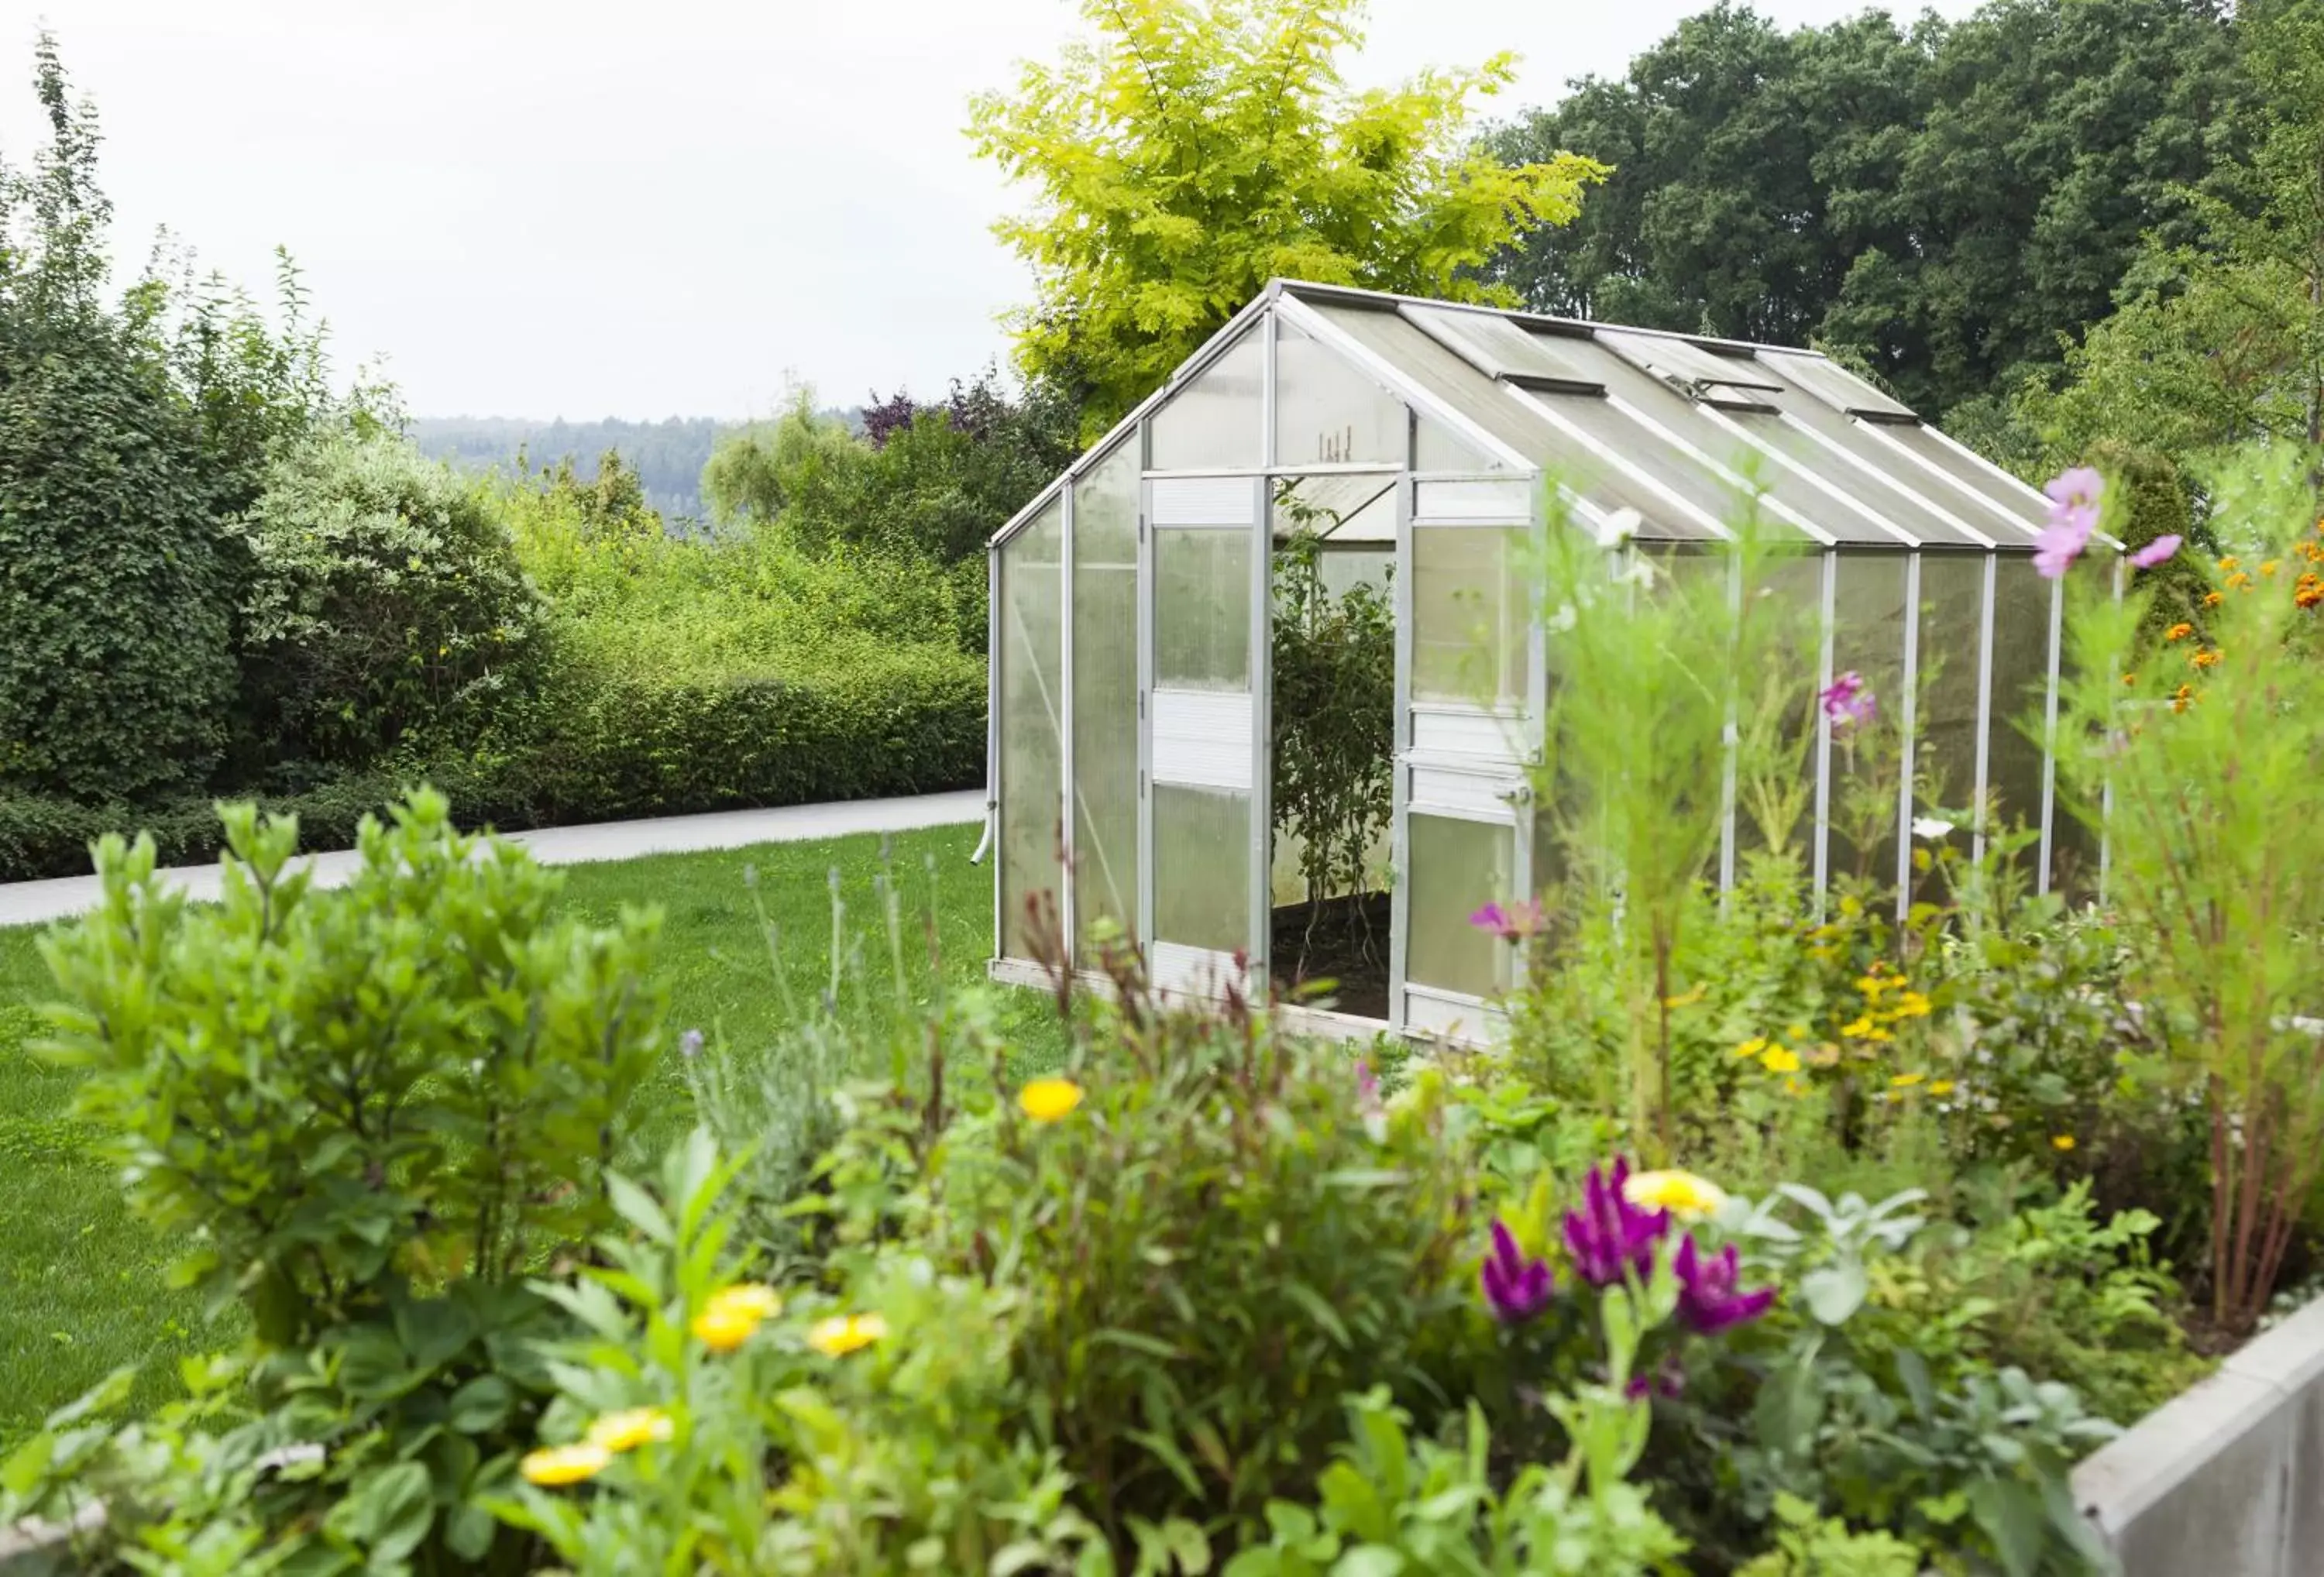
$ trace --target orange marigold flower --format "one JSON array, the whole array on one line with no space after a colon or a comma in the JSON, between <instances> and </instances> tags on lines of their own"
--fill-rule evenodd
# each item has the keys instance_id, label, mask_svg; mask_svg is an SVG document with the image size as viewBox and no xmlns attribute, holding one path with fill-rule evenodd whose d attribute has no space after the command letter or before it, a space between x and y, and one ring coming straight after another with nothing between
<instances>
[{"instance_id":1,"label":"orange marigold flower","mask_svg":"<svg viewBox=\"0 0 2324 1577\"><path fill-rule=\"evenodd\" d=\"M2136 675L2134 671L2122 675L2122 682L2126 687L2135 686L2136 682Z\"/></svg>"},{"instance_id":2,"label":"orange marigold flower","mask_svg":"<svg viewBox=\"0 0 2324 1577\"><path fill-rule=\"evenodd\" d=\"M2280 560L2271 559L2262 562L2260 571L2262 576L2272 578L2276 573L2280 566Z\"/></svg>"},{"instance_id":3,"label":"orange marigold flower","mask_svg":"<svg viewBox=\"0 0 2324 1577\"><path fill-rule=\"evenodd\" d=\"M2324 586L2313 586L2300 590L2295 595L2295 605L2301 610L2309 610L2324 602Z\"/></svg>"},{"instance_id":4,"label":"orange marigold flower","mask_svg":"<svg viewBox=\"0 0 2324 1577\"><path fill-rule=\"evenodd\" d=\"M2174 642L2183 639L2191 634L2193 630L2191 623L2185 622L2172 623L2165 632L2165 641Z\"/></svg>"},{"instance_id":5,"label":"orange marigold flower","mask_svg":"<svg viewBox=\"0 0 2324 1577\"><path fill-rule=\"evenodd\" d=\"M2195 692L2191 684L2181 684L2174 694L2172 700L2172 708L2174 712L2183 713L2194 697Z\"/></svg>"},{"instance_id":6,"label":"orange marigold flower","mask_svg":"<svg viewBox=\"0 0 2324 1577\"><path fill-rule=\"evenodd\" d=\"M2214 649L2207 650L2199 650L2191 654L2190 660L2192 666L2199 669L2205 669L2216 665L2220 660L2221 655L2219 650Z\"/></svg>"},{"instance_id":7,"label":"orange marigold flower","mask_svg":"<svg viewBox=\"0 0 2324 1577\"><path fill-rule=\"evenodd\" d=\"M2225 556L2218 560L2218 567L2223 570L2233 570L2238 567L2239 559L2233 556Z\"/></svg>"},{"instance_id":8,"label":"orange marigold flower","mask_svg":"<svg viewBox=\"0 0 2324 1577\"><path fill-rule=\"evenodd\" d=\"M2218 605L2222 600L2222 594L2217 591L2207 593L2203 600L2204 606L2214 607Z\"/></svg>"}]
</instances>

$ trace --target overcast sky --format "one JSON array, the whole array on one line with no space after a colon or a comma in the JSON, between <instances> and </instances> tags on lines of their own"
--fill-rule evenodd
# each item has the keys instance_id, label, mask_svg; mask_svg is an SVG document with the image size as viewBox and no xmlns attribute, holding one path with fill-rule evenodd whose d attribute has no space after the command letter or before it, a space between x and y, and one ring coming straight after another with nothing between
<instances>
[{"instance_id":1,"label":"overcast sky","mask_svg":"<svg viewBox=\"0 0 2324 1577\"><path fill-rule=\"evenodd\" d=\"M380 355L416 414L656 418L764 414L794 374L835 403L902 386L927 395L1005 351L995 315L1027 292L1024 269L990 236L990 220L1020 200L971 151L961 129L971 93L1012 81L1016 60L1049 55L1079 24L1069 0L44 0L5 3L0 3L0 152L21 160L39 126L29 83L32 35L42 21L57 32L75 86L96 97L106 134L103 179L117 207L116 252L140 258L163 222L211 264L257 287L270 280L274 245L290 247L333 329L340 363ZM1368 46L1350 74L1361 85L1516 49L1523 75L1503 109L1555 99L1571 77L1612 73L1705 1L1375 0ZM1861 8L1860 0L1760 0L1784 23L1820 22Z\"/></svg>"}]
</instances>

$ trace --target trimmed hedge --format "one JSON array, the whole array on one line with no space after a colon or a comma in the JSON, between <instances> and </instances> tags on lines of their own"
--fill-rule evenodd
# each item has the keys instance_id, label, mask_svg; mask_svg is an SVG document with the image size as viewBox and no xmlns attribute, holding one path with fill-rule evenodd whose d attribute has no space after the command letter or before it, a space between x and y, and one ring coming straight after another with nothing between
<instances>
[{"instance_id":1,"label":"trimmed hedge","mask_svg":"<svg viewBox=\"0 0 2324 1577\"><path fill-rule=\"evenodd\" d=\"M840 674L802 678L742 675L666 677L629 669L566 673L521 728L472 753L421 754L292 795L230 795L300 816L303 848L351 847L358 823L423 779L446 792L462 825L503 830L935 791L973 786L983 779L986 690L982 663L953 651L911 645ZM95 805L0 789L0 881L88 873L89 843L107 831L152 833L163 864L205 863L222 845L211 797L189 798L150 807Z\"/></svg>"}]
</instances>

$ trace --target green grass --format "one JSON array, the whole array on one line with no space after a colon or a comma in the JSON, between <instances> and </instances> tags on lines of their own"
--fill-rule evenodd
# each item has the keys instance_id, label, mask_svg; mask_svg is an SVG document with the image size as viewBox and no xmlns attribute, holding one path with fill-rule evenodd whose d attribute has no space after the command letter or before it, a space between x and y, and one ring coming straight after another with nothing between
<instances>
[{"instance_id":1,"label":"green grass","mask_svg":"<svg viewBox=\"0 0 2324 1577\"><path fill-rule=\"evenodd\" d=\"M230 1345L241 1333L234 1312L208 1323L197 1299L165 1286L170 1249L124 1210L117 1181L70 1118L72 1075L43 1065L29 1052L47 979L32 928L0 929L0 1451L29 1433L50 1412L123 1364L142 1365L137 1404L147 1406L175 1392L177 1357ZM862 939L884 976L886 954L874 886L885 852L901 892L918 961L927 950L918 917L933 912L940 973L953 985L981 980L991 931L991 866L969 864L978 829L958 826L883 838L875 835L570 867L563 873L566 911L606 921L626 905L659 905L665 913L658 973L671 992L671 1034L698 1027L742 1056L765 1045L780 1023L782 999L744 871L752 867L781 965L802 999L813 1001L829 970L835 872L848 935ZM1019 1065L1036 1070L1055 1064L1064 1042L1047 1002L1036 993L1013 991L1002 997L1000 1019ZM685 1128L690 1105L674 1054L643 1096L648 1136L666 1139ZM912 990L925 1001L933 981L924 964L912 971Z\"/></svg>"}]
</instances>

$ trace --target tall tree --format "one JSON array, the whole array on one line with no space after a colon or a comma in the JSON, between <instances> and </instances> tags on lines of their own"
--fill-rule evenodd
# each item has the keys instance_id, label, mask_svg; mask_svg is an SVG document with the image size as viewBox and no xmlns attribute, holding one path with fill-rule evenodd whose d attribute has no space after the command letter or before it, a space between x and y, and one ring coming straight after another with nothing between
<instances>
[{"instance_id":1,"label":"tall tree","mask_svg":"<svg viewBox=\"0 0 2324 1577\"><path fill-rule=\"evenodd\" d=\"M1474 271L1522 226L1558 226L1574 217L1583 186L1601 173L1592 161L1561 153L1506 167L1471 143L1470 106L1512 78L1512 59L1498 55L1473 71L1428 71L1395 88L1353 93L1343 84L1335 61L1360 42L1359 0L1084 0L1083 13L1097 37L1070 45L1056 65L1028 64L1015 90L976 98L970 130L978 150L1036 190L1036 207L995 228L1036 271L1037 300L1012 318L1023 371L1084 394L1084 430L1102 429L1145 395L1273 276L1470 299L1495 294Z\"/></svg>"},{"instance_id":2,"label":"tall tree","mask_svg":"<svg viewBox=\"0 0 2324 1577\"><path fill-rule=\"evenodd\" d=\"M1563 103L1501 131L1495 146L1513 161L1566 146L1616 167L1574 226L1527 235L1525 252L1497 257L1492 271L1542 309L1787 343L1820 342L1868 365L1915 407L1991 439L2002 411L1991 392L2061 356L2061 341L2100 317L2149 230L2182 241L2198 231L2194 189L2245 134L2246 92L2225 7L2215 0L1997 0L1954 25L1927 16L1905 31L1877 12L1786 34L1745 6L1721 2L1641 56L1621 80L1584 79Z\"/></svg>"},{"instance_id":3,"label":"tall tree","mask_svg":"<svg viewBox=\"0 0 2324 1577\"><path fill-rule=\"evenodd\" d=\"M2067 354L2062 379L2028 379L2016 393L2017 414L2040 441L2044 463L2070 462L2108 439L2198 465L2216 451L2254 439L2286 440L2316 450L2324 441L2324 6L2314 0L2257 0L2243 8L2237 24L2260 102L2258 145L2249 161L2227 167L2198 209L2206 226L2200 241L2179 245L2158 235L2123 283L2118 309Z\"/></svg>"}]
</instances>

